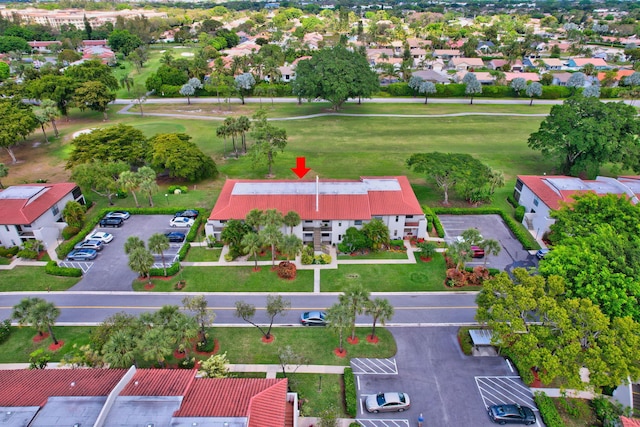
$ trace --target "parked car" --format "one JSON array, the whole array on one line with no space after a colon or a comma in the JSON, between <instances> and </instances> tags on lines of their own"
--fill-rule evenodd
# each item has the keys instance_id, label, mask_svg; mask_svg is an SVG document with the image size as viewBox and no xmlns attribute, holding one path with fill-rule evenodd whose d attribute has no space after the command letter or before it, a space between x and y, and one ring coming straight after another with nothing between
<instances>
[{"instance_id":1,"label":"parked car","mask_svg":"<svg viewBox=\"0 0 640 427\"><path fill-rule=\"evenodd\" d=\"M177 232L170 232L165 234L169 241L170 242L177 243L175 242L180 243L184 241L186 237L187 236L183 233Z\"/></svg>"},{"instance_id":2,"label":"parked car","mask_svg":"<svg viewBox=\"0 0 640 427\"><path fill-rule=\"evenodd\" d=\"M305 312L301 314L300 319L300 323L304 326L326 326L326 313L321 311L308 311L310 312Z\"/></svg>"},{"instance_id":3,"label":"parked car","mask_svg":"<svg viewBox=\"0 0 640 427\"><path fill-rule=\"evenodd\" d=\"M497 405L493 405L488 408L488 414L490 419L494 422L503 425L508 423L513 424L522 424L531 425L536 423L536 418L532 409L528 407L515 404L501 404Z\"/></svg>"},{"instance_id":4,"label":"parked car","mask_svg":"<svg viewBox=\"0 0 640 427\"><path fill-rule=\"evenodd\" d=\"M77 249L70 252L67 256L67 260L72 261L78 261L91 260L95 259L97 255L97 251L92 249Z\"/></svg>"},{"instance_id":5,"label":"parked car","mask_svg":"<svg viewBox=\"0 0 640 427\"><path fill-rule=\"evenodd\" d=\"M483 258L485 255L485 250L478 246L472 245L471 248L472 254L472 258Z\"/></svg>"},{"instance_id":6,"label":"parked car","mask_svg":"<svg viewBox=\"0 0 640 427\"><path fill-rule=\"evenodd\" d=\"M129 219L130 215L130 213L125 211L113 211L106 214L105 218L121 218L125 220Z\"/></svg>"},{"instance_id":7,"label":"parked car","mask_svg":"<svg viewBox=\"0 0 640 427\"><path fill-rule=\"evenodd\" d=\"M98 251L101 251L103 248L103 242L99 240L86 240L79 243L74 246L74 249L90 249Z\"/></svg>"},{"instance_id":8,"label":"parked car","mask_svg":"<svg viewBox=\"0 0 640 427\"><path fill-rule=\"evenodd\" d=\"M104 218L100 220L99 225L101 227L120 227L124 224L124 220L121 218L114 217L112 218L108 217L104 217Z\"/></svg>"},{"instance_id":9,"label":"parked car","mask_svg":"<svg viewBox=\"0 0 640 427\"><path fill-rule=\"evenodd\" d=\"M104 243L108 243L112 241L114 237L112 234L104 232L99 232L99 231L91 234L86 237L85 240L99 240L103 242Z\"/></svg>"},{"instance_id":10,"label":"parked car","mask_svg":"<svg viewBox=\"0 0 640 427\"><path fill-rule=\"evenodd\" d=\"M408 394L400 392L385 392L369 396L366 398L365 405L368 412L376 413L381 412L402 412L410 407L410 399Z\"/></svg>"},{"instance_id":11,"label":"parked car","mask_svg":"<svg viewBox=\"0 0 640 427\"><path fill-rule=\"evenodd\" d=\"M185 217L194 219L198 217L199 213L197 210L187 210L178 212L173 216L176 217Z\"/></svg>"},{"instance_id":12,"label":"parked car","mask_svg":"<svg viewBox=\"0 0 640 427\"><path fill-rule=\"evenodd\" d=\"M170 222L170 226L173 227L190 227L194 224L194 220L190 218L184 217L174 217Z\"/></svg>"},{"instance_id":13,"label":"parked car","mask_svg":"<svg viewBox=\"0 0 640 427\"><path fill-rule=\"evenodd\" d=\"M546 248L545 248L538 250L536 253L536 257L540 260L544 259L546 255L550 252L550 249Z\"/></svg>"}]
</instances>

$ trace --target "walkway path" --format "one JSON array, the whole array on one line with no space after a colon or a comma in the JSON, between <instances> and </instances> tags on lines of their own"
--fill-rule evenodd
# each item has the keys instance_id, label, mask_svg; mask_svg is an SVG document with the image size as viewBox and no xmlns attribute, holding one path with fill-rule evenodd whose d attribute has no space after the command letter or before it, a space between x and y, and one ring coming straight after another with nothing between
<instances>
[{"instance_id":1,"label":"walkway path","mask_svg":"<svg viewBox=\"0 0 640 427\"><path fill-rule=\"evenodd\" d=\"M47 262L43 261L35 261L22 259L15 256L11 263L7 265L0 265L0 270L10 270L18 266L35 266L37 267L46 266Z\"/></svg>"}]
</instances>

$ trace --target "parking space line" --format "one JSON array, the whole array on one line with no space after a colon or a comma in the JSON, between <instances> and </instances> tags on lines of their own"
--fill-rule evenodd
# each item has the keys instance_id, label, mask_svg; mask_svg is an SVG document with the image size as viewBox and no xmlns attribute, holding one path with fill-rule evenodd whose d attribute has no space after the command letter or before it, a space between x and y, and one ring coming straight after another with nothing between
<instances>
[{"instance_id":1,"label":"parking space line","mask_svg":"<svg viewBox=\"0 0 640 427\"><path fill-rule=\"evenodd\" d=\"M532 407L532 409L537 410L533 397L529 388L522 384L520 377L514 376L506 376L484 377L475 377L476 384L479 391L485 407L502 402L512 402Z\"/></svg>"},{"instance_id":2,"label":"parking space line","mask_svg":"<svg viewBox=\"0 0 640 427\"><path fill-rule=\"evenodd\" d=\"M65 261L60 261L58 265L62 267L73 268L80 268L83 274L87 272L92 267L94 263L92 262L85 262Z\"/></svg>"},{"instance_id":3,"label":"parking space line","mask_svg":"<svg viewBox=\"0 0 640 427\"><path fill-rule=\"evenodd\" d=\"M395 358L383 359L355 358L351 360L351 365L354 374L386 375L398 375L397 364Z\"/></svg>"},{"instance_id":4,"label":"parking space line","mask_svg":"<svg viewBox=\"0 0 640 427\"><path fill-rule=\"evenodd\" d=\"M410 425L408 419L374 419L356 418L356 422L360 424L363 427L409 427Z\"/></svg>"}]
</instances>

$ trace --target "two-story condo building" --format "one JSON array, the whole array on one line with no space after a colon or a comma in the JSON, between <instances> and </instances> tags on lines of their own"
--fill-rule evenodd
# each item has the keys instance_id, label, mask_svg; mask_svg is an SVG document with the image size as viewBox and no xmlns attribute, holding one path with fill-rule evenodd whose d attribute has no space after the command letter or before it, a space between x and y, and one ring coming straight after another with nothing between
<instances>
[{"instance_id":1,"label":"two-story condo building","mask_svg":"<svg viewBox=\"0 0 640 427\"><path fill-rule=\"evenodd\" d=\"M0 192L0 245L6 247L19 246L28 239L36 239L42 241L46 247L55 243L59 239L62 229L67 225L61 217L61 213L68 201L76 201L83 205L85 201L80 188L74 183L59 183L57 184L32 184L12 186Z\"/></svg>"},{"instance_id":2,"label":"two-story condo building","mask_svg":"<svg viewBox=\"0 0 640 427\"><path fill-rule=\"evenodd\" d=\"M427 226L424 214L407 178L403 176L391 177L363 177L359 180L320 180L312 181L290 180L227 180L205 226L206 234L218 240L227 221L231 219L243 220L252 209L266 210L275 208L284 215L291 210L299 214L302 223L293 228L293 233L303 240L304 244L313 244L317 250L323 245L340 243L349 227L361 228L364 224L376 218L381 220L388 226L391 239L399 239L412 237L425 238L427 233ZM282 231L288 233L290 228L283 226Z\"/></svg>"}]
</instances>

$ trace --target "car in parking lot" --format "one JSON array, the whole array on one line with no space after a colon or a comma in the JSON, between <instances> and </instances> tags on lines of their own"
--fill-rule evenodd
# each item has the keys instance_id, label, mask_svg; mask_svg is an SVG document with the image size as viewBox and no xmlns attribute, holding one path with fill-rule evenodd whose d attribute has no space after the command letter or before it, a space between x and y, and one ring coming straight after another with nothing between
<instances>
[{"instance_id":1,"label":"car in parking lot","mask_svg":"<svg viewBox=\"0 0 640 427\"><path fill-rule=\"evenodd\" d=\"M536 257L540 260L544 259L546 255L550 252L550 249L546 248L542 248L536 252Z\"/></svg>"},{"instance_id":2,"label":"car in parking lot","mask_svg":"<svg viewBox=\"0 0 640 427\"><path fill-rule=\"evenodd\" d=\"M184 217L174 217L170 222L170 226L173 227L190 227L194 224L194 220L190 218Z\"/></svg>"},{"instance_id":3,"label":"car in parking lot","mask_svg":"<svg viewBox=\"0 0 640 427\"><path fill-rule=\"evenodd\" d=\"M112 217L114 218L107 217L102 218L99 223L100 227L120 227L124 224L124 220L122 218Z\"/></svg>"},{"instance_id":4,"label":"car in parking lot","mask_svg":"<svg viewBox=\"0 0 640 427\"><path fill-rule=\"evenodd\" d=\"M169 232L164 235L168 238L169 242L176 243L180 243L184 241L186 237L184 233L176 232Z\"/></svg>"},{"instance_id":5,"label":"car in parking lot","mask_svg":"<svg viewBox=\"0 0 640 427\"><path fill-rule=\"evenodd\" d=\"M120 218L124 220L126 220L130 218L130 213L126 211L111 211L106 214L105 218Z\"/></svg>"},{"instance_id":6,"label":"car in parking lot","mask_svg":"<svg viewBox=\"0 0 640 427\"><path fill-rule=\"evenodd\" d=\"M482 258L485 256L485 252L484 249L478 246L472 245L471 248L472 254L472 258Z\"/></svg>"},{"instance_id":7,"label":"car in parking lot","mask_svg":"<svg viewBox=\"0 0 640 427\"><path fill-rule=\"evenodd\" d=\"M77 249L70 252L67 256L67 260L72 261L77 261L92 260L97 257L97 251L92 249Z\"/></svg>"},{"instance_id":8,"label":"car in parking lot","mask_svg":"<svg viewBox=\"0 0 640 427\"><path fill-rule=\"evenodd\" d=\"M305 312L301 314L300 319L300 323L304 326L325 326L327 322L326 321L326 313L321 311L308 311L310 312Z\"/></svg>"},{"instance_id":9,"label":"car in parking lot","mask_svg":"<svg viewBox=\"0 0 640 427\"><path fill-rule=\"evenodd\" d=\"M103 242L104 243L109 243L113 240L114 236L113 235L109 233L96 231L85 238L85 240L99 240Z\"/></svg>"},{"instance_id":10,"label":"car in parking lot","mask_svg":"<svg viewBox=\"0 0 640 427\"><path fill-rule=\"evenodd\" d=\"M99 240L86 240L79 243L74 246L74 249L92 249L97 251L101 251L103 248L103 242Z\"/></svg>"},{"instance_id":11,"label":"car in parking lot","mask_svg":"<svg viewBox=\"0 0 640 427\"><path fill-rule=\"evenodd\" d=\"M531 425L536 423L536 418L532 409L526 406L522 406L517 404L499 404L488 407L488 414L490 419L494 422L502 425L507 424L522 424Z\"/></svg>"},{"instance_id":12,"label":"car in parking lot","mask_svg":"<svg viewBox=\"0 0 640 427\"><path fill-rule=\"evenodd\" d=\"M186 211L182 211L175 213L174 217L183 217L190 218L194 219L198 217L199 213L197 210L184 210Z\"/></svg>"},{"instance_id":13,"label":"car in parking lot","mask_svg":"<svg viewBox=\"0 0 640 427\"><path fill-rule=\"evenodd\" d=\"M386 412L402 412L410 407L410 399L408 394L400 392L382 392L367 397L365 402L366 410L373 413Z\"/></svg>"}]
</instances>

